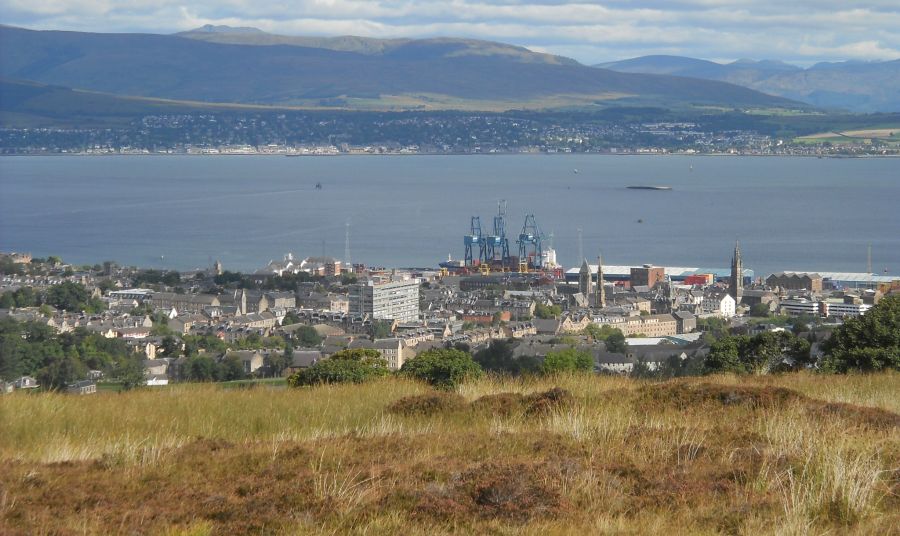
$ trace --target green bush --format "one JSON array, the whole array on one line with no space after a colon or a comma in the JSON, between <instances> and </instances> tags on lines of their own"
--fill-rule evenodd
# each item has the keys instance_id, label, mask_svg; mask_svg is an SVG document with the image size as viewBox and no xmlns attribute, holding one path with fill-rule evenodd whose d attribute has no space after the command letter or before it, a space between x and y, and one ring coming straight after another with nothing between
<instances>
[{"instance_id":1,"label":"green bush","mask_svg":"<svg viewBox=\"0 0 900 536\"><path fill-rule=\"evenodd\" d=\"M548 352L541 366L541 372L545 374L551 374L565 372L585 372L592 371L594 366L593 356L588 352L578 350L574 348L566 348L561 350Z\"/></svg>"},{"instance_id":2,"label":"green bush","mask_svg":"<svg viewBox=\"0 0 900 536\"><path fill-rule=\"evenodd\" d=\"M444 389L452 389L465 380L480 377L483 373L481 366L473 360L471 354L457 349L433 349L421 353L404 364L401 369L401 374L424 381L436 387Z\"/></svg>"},{"instance_id":3,"label":"green bush","mask_svg":"<svg viewBox=\"0 0 900 536\"><path fill-rule=\"evenodd\" d=\"M837 372L847 372L852 370L865 371L876 371L889 369L900 370L900 296L887 296L861 317L848 320L833 332L832 337L824 344L826 355L823 366L825 370Z\"/></svg>"},{"instance_id":4,"label":"green bush","mask_svg":"<svg viewBox=\"0 0 900 536\"><path fill-rule=\"evenodd\" d=\"M378 351L373 349L351 349L337 352L328 358L320 361L308 368L291 375L288 379L288 384L295 387L307 385L314 385L328 383L361 383L390 374L386 360L383 359Z\"/></svg>"}]
</instances>

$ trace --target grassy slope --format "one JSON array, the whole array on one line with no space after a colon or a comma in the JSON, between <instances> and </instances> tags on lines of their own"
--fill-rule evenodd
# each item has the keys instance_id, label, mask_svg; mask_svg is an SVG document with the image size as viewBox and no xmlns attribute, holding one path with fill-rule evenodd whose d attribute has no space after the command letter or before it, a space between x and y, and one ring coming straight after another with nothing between
<instances>
[{"instance_id":1,"label":"grassy slope","mask_svg":"<svg viewBox=\"0 0 900 536\"><path fill-rule=\"evenodd\" d=\"M673 533L889 534L898 527L900 446L898 374L869 376L790 375L774 378L719 377L664 384L643 383L622 378L566 377L523 382L486 380L463 386L458 392L469 401L497 392L538 392L558 385L574 393L574 403L542 413L527 414L515 407L507 414L461 409L428 415L397 415L385 408L403 396L427 392L423 386L394 379L363 386L337 386L295 390L254 389L237 391L190 384L166 390L78 398L60 395L13 395L0 401L0 533L66 532L97 533L144 531L193 534L258 532L387 534L494 533L500 534Z\"/></svg>"}]
</instances>

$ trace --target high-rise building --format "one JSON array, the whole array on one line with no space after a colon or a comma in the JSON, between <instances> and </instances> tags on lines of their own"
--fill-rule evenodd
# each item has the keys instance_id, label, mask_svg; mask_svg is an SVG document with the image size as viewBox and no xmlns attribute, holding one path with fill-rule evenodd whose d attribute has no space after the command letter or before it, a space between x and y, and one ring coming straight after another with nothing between
<instances>
[{"instance_id":1,"label":"high-rise building","mask_svg":"<svg viewBox=\"0 0 900 536\"><path fill-rule=\"evenodd\" d=\"M740 250L739 243L736 241L731 267L731 275L730 280L729 293L734 299L736 303L740 302L743 291L743 272L741 252Z\"/></svg>"},{"instance_id":2,"label":"high-rise building","mask_svg":"<svg viewBox=\"0 0 900 536\"><path fill-rule=\"evenodd\" d=\"M419 283L415 280L379 283L369 280L350 287L349 298L349 311L351 315L367 315L373 319L396 320L402 322L413 322L419 319Z\"/></svg>"}]
</instances>

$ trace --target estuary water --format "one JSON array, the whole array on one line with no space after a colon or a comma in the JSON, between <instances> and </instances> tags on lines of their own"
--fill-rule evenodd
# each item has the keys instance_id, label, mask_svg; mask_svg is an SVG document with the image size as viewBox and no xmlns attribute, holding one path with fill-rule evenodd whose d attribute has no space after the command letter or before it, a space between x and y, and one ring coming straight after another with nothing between
<instances>
[{"instance_id":1,"label":"estuary water","mask_svg":"<svg viewBox=\"0 0 900 536\"><path fill-rule=\"evenodd\" d=\"M513 251L526 214L533 213L566 267L578 263L579 233L584 255L593 260L601 250L605 263L709 267L728 267L735 240L740 240L746 266L761 276L779 270L866 271L867 245L871 245L874 272L900 274L900 160L753 157L545 155L476 156L356 156L288 158L281 156L94 156L0 157L0 250L30 252L36 256L58 255L67 261L82 264L114 260L122 264L183 269L209 266L211 260L220 259L227 270L254 270L290 251L300 257L325 254L343 259L348 221L352 261L384 266L434 266L449 256L461 259L471 216L478 215L487 231L501 199L507 200L507 228ZM631 190L628 185L671 185L672 191Z\"/></svg>"}]
</instances>

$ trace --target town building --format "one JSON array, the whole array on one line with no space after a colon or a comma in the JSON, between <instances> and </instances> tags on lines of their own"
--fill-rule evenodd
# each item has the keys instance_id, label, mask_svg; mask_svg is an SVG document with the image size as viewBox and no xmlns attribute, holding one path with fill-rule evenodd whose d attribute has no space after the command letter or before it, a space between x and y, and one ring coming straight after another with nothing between
<instances>
[{"instance_id":1,"label":"town building","mask_svg":"<svg viewBox=\"0 0 900 536\"><path fill-rule=\"evenodd\" d=\"M593 323L599 326L607 326L618 329L627 337L640 334L649 337L658 337L678 334L678 322L674 316L670 314L661 314L657 315L645 315L597 317L593 319Z\"/></svg>"},{"instance_id":2,"label":"town building","mask_svg":"<svg viewBox=\"0 0 900 536\"><path fill-rule=\"evenodd\" d=\"M399 281L393 281L381 283L370 280L365 282L352 285L348 294L350 315L365 316L378 320L396 320L402 322L411 322L419 319L419 284L417 280Z\"/></svg>"},{"instance_id":3,"label":"town building","mask_svg":"<svg viewBox=\"0 0 900 536\"><path fill-rule=\"evenodd\" d=\"M818 316L820 312L819 302L802 298L790 299L782 300L780 304L782 313L787 315L794 316L808 315L809 316Z\"/></svg>"},{"instance_id":4,"label":"town building","mask_svg":"<svg viewBox=\"0 0 900 536\"><path fill-rule=\"evenodd\" d=\"M766 280L767 286L771 288L779 288L785 290L808 290L815 293L821 293L823 289L823 277L817 273L795 272L778 272L768 276Z\"/></svg>"},{"instance_id":5,"label":"town building","mask_svg":"<svg viewBox=\"0 0 900 536\"><path fill-rule=\"evenodd\" d=\"M719 316L726 318L732 318L736 313L736 303L733 296L723 291L721 292L712 292L704 296L701 306L703 314Z\"/></svg>"},{"instance_id":6,"label":"town building","mask_svg":"<svg viewBox=\"0 0 900 536\"><path fill-rule=\"evenodd\" d=\"M175 309L179 314L184 313L201 313L205 307L221 305L217 296L209 294L184 294L164 292L153 293L151 301L154 308L158 310L168 310Z\"/></svg>"},{"instance_id":7,"label":"town building","mask_svg":"<svg viewBox=\"0 0 900 536\"><path fill-rule=\"evenodd\" d=\"M658 267L647 264L640 267L632 267L630 271L630 283L632 288L638 286L645 286L651 288L655 287L657 283L665 281L665 269L662 267Z\"/></svg>"},{"instance_id":8,"label":"town building","mask_svg":"<svg viewBox=\"0 0 900 536\"><path fill-rule=\"evenodd\" d=\"M92 380L83 380L67 385L67 393L71 394L84 395L95 394L97 390L96 387L96 383Z\"/></svg>"}]
</instances>

